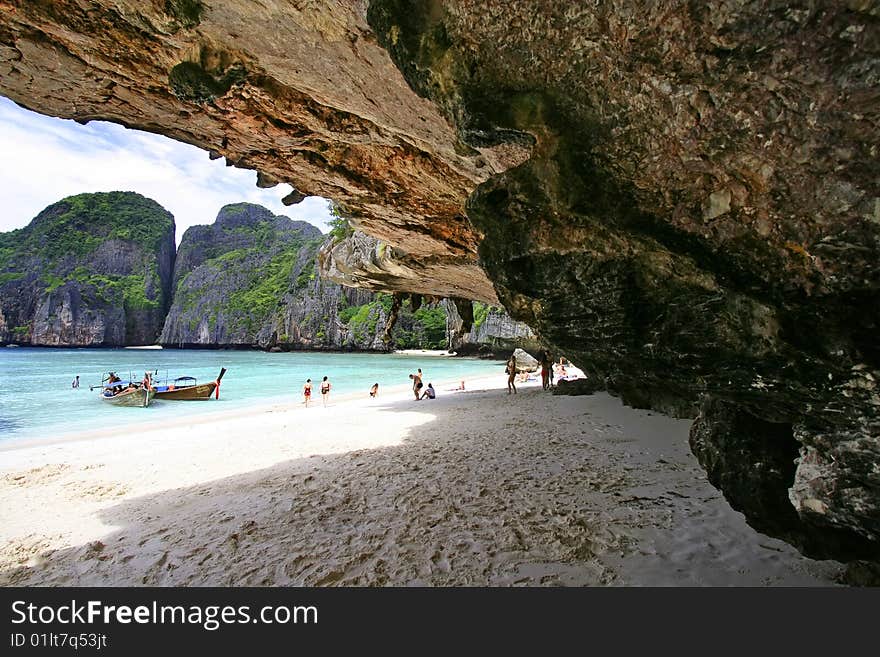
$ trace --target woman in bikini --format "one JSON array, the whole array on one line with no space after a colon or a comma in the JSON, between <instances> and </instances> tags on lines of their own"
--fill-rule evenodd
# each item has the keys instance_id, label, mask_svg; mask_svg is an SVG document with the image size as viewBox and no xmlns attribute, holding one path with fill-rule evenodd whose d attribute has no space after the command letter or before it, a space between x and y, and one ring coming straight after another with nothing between
<instances>
[{"instance_id":1,"label":"woman in bikini","mask_svg":"<svg viewBox=\"0 0 880 657\"><path fill-rule=\"evenodd\" d=\"M516 387L514 382L516 374L516 360L514 355L512 354L509 359L506 366L506 371L508 375L507 387L508 389L508 394L517 393Z\"/></svg>"},{"instance_id":2,"label":"woman in bikini","mask_svg":"<svg viewBox=\"0 0 880 657\"><path fill-rule=\"evenodd\" d=\"M304 404L307 408L310 400L312 387L311 379L307 379L307 380L303 387Z\"/></svg>"},{"instance_id":3,"label":"woman in bikini","mask_svg":"<svg viewBox=\"0 0 880 657\"><path fill-rule=\"evenodd\" d=\"M409 378L413 380L413 390L416 401L420 400L420 390L423 386L422 380L420 375L416 374L410 374Z\"/></svg>"},{"instance_id":4,"label":"woman in bikini","mask_svg":"<svg viewBox=\"0 0 880 657\"><path fill-rule=\"evenodd\" d=\"M323 405L326 407L329 396L331 385L329 381L327 376L324 376L321 385L320 392L321 390Z\"/></svg>"}]
</instances>

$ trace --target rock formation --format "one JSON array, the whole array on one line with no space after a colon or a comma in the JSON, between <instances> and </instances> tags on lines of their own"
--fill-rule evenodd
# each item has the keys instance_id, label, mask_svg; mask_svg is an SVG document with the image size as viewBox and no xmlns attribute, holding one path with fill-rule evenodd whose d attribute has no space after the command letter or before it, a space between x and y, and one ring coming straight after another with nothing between
<instances>
[{"instance_id":1,"label":"rock formation","mask_svg":"<svg viewBox=\"0 0 880 657\"><path fill-rule=\"evenodd\" d=\"M277 216L262 206L240 203L222 207L213 225L193 226L183 234L174 269L174 298L159 343L169 347L227 347L326 350L348 349L385 351L394 348L446 348L446 313L444 305L414 307L409 301L402 303L387 343L384 338L388 328L392 297L334 283L316 275L316 256L324 238L320 230L307 222L295 222L285 216ZM492 342L495 326L505 326L514 322L502 314L484 330L481 339ZM372 240L363 236L364 245Z\"/></svg>"},{"instance_id":2,"label":"rock formation","mask_svg":"<svg viewBox=\"0 0 880 657\"><path fill-rule=\"evenodd\" d=\"M324 238L320 230L308 223L273 215L267 208L247 203L223 206L213 225L190 227L182 238L174 273L175 287L174 303L167 318L159 343L171 347L245 347L291 349L327 349L386 350L392 347L381 340L387 323L387 308L370 291L344 287L315 275L316 254ZM398 328L398 332L413 328L411 320Z\"/></svg>"},{"instance_id":3,"label":"rock formation","mask_svg":"<svg viewBox=\"0 0 880 657\"><path fill-rule=\"evenodd\" d=\"M321 248L318 256L319 268L324 276L343 285L365 289L413 293L419 296L423 290L428 290L431 297L444 296L448 298L442 303L446 313L446 337L444 345L436 344L435 348L454 349L462 355L507 356L515 347L539 350L537 338L528 326L514 320L501 308L488 306L480 302L474 302L479 309L479 319L474 323L472 301L454 296L459 291L456 286L445 286L443 281L422 280L417 271L407 266L390 245L355 229L350 235L340 239L328 239ZM456 300L470 311L472 322L466 325L452 299ZM411 314L405 312L401 321L406 324ZM467 275L459 272L456 279L460 281Z\"/></svg>"},{"instance_id":4,"label":"rock formation","mask_svg":"<svg viewBox=\"0 0 880 657\"><path fill-rule=\"evenodd\" d=\"M173 217L154 201L129 191L71 196L46 208L25 228L0 235L0 343L52 346L113 346L153 344L160 333L170 301L171 277L175 254Z\"/></svg>"},{"instance_id":5,"label":"rock formation","mask_svg":"<svg viewBox=\"0 0 880 657\"><path fill-rule=\"evenodd\" d=\"M754 523L817 555L877 556L880 543L880 419L878 325L880 321L880 160L877 156L880 9L874 1L658 3L654 2L536 3L519 0L389 0L295 3L104 0L0 3L0 92L34 110L84 121L99 118L164 133L261 172L262 185L287 180L297 189L288 202L315 193L337 200L361 230L387 244L382 289L501 303L516 319L526 321L546 344L598 377L630 403L698 417L691 441L714 481ZM358 274L356 257L347 258L350 277Z\"/></svg>"},{"instance_id":6,"label":"rock formation","mask_svg":"<svg viewBox=\"0 0 880 657\"><path fill-rule=\"evenodd\" d=\"M291 347L311 346L327 322L320 288L317 296L310 294L316 277L314 269L315 254L322 239L320 230L307 222L295 222L286 217L276 216L263 207L245 203L223 206L212 226L193 226L183 234L174 271L175 295L160 340L161 344L169 346L251 346L272 347L279 341Z\"/></svg>"},{"instance_id":7,"label":"rock formation","mask_svg":"<svg viewBox=\"0 0 880 657\"><path fill-rule=\"evenodd\" d=\"M387 351L394 348L447 349L447 317L445 304L400 299L396 322L391 322L392 297L334 283L316 275L316 254L325 237L314 225L275 215L263 207L243 202L222 207L213 225L188 228L175 257L172 216L154 202L132 192L73 196L47 208L25 229L0 235L0 343L61 346L121 346L159 343L171 347L221 347ZM516 323L501 312L474 338L493 345L506 327Z\"/></svg>"},{"instance_id":8,"label":"rock formation","mask_svg":"<svg viewBox=\"0 0 880 657\"><path fill-rule=\"evenodd\" d=\"M540 368L540 363L536 358L522 349L518 348L513 351L512 357L515 359L515 364L517 373L522 372L537 372Z\"/></svg>"},{"instance_id":9,"label":"rock formation","mask_svg":"<svg viewBox=\"0 0 880 657\"><path fill-rule=\"evenodd\" d=\"M447 340L450 349L456 350L460 355L490 355L506 359L515 349L520 348L533 353L538 353L541 348L537 337L527 325L514 320L501 308L489 306L480 302L474 302L471 309L472 321L468 324L460 315L456 304L447 299L445 303L447 314Z\"/></svg>"}]
</instances>

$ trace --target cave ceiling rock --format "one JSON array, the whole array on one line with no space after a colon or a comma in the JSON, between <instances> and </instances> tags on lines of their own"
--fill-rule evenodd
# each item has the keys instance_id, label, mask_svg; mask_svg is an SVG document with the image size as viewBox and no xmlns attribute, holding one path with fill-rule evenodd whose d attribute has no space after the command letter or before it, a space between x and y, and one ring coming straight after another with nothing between
<instances>
[{"instance_id":1,"label":"cave ceiling rock","mask_svg":"<svg viewBox=\"0 0 880 657\"><path fill-rule=\"evenodd\" d=\"M496 143L480 150L462 148L450 123L432 102L414 92L374 36L364 2L254 3L241 0L213 3L182 0L139 2L131 0L60 0L51 2L7 2L0 5L0 92L23 106L47 115L80 120L105 120L161 134L203 148L214 158L224 156L230 165L259 171L259 186L285 181L295 188L284 200L288 205L314 194L335 200L357 215L359 227L398 248L399 275L411 276L413 293L496 298L475 254L478 237L463 214L464 201L479 183L528 157L528 152ZM466 270L459 284L455 272L462 263ZM406 288L406 279L397 278L394 289Z\"/></svg>"},{"instance_id":2,"label":"cave ceiling rock","mask_svg":"<svg viewBox=\"0 0 880 657\"><path fill-rule=\"evenodd\" d=\"M414 259L408 258L396 248L358 230L341 240L329 239L323 246L318 256L320 269L329 279L347 286L364 288L379 292L413 293L435 297L462 297L495 305L500 305L493 288L487 281L481 268L469 257L463 256L458 259L448 257L436 258L421 258L412 266ZM421 276L430 276L422 283Z\"/></svg>"}]
</instances>

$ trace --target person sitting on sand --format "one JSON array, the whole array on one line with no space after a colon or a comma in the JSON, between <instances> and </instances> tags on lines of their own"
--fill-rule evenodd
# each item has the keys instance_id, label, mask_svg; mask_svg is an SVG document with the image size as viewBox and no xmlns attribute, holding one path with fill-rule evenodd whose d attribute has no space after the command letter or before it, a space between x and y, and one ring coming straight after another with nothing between
<instances>
[{"instance_id":1,"label":"person sitting on sand","mask_svg":"<svg viewBox=\"0 0 880 657\"><path fill-rule=\"evenodd\" d=\"M435 399L436 395L435 391L430 381L427 387L422 395L420 399L424 399L426 398L431 399Z\"/></svg>"},{"instance_id":2,"label":"person sitting on sand","mask_svg":"<svg viewBox=\"0 0 880 657\"><path fill-rule=\"evenodd\" d=\"M379 384L378 383L374 383L371 387L369 393L370 397L374 397L373 398L377 397L378 393Z\"/></svg>"},{"instance_id":3,"label":"person sitting on sand","mask_svg":"<svg viewBox=\"0 0 880 657\"><path fill-rule=\"evenodd\" d=\"M516 388L514 383L516 374L516 360L514 355L511 355L506 365L506 372L508 375L508 380L507 384L508 390L508 394L511 394L511 390L516 395Z\"/></svg>"},{"instance_id":4,"label":"person sitting on sand","mask_svg":"<svg viewBox=\"0 0 880 657\"><path fill-rule=\"evenodd\" d=\"M326 407L329 396L331 385L329 381L327 376L324 376L322 381L320 390L321 390L323 405Z\"/></svg>"},{"instance_id":5,"label":"person sitting on sand","mask_svg":"<svg viewBox=\"0 0 880 657\"><path fill-rule=\"evenodd\" d=\"M413 390L416 401L420 400L420 394L419 392L423 385L421 378L418 374L410 374L409 378L413 380Z\"/></svg>"},{"instance_id":6,"label":"person sitting on sand","mask_svg":"<svg viewBox=\"0 0 880 657\"><path fill-rule=\"evenodd\" d=\"M304 400L303 402L307 408L310 400L312 387L311 380L309 377L303 387L303 394Z\"/></svg>"},{"instance_id":7,"label":"person sitting on sand","mask_svg":"<svg viewBox=\"0 0 880 657\"><path fill-rule=\"evenodd\" d=\"M563 365L556 363L553 367L557 380L565 380L567 374L565 369Z\"/></svg>"},{"instance_id":8,"label":"person sitting on sand","mask_svg":"<svg viewBox=\"0 0 880 657\"><path fill-rule=\"evenodd\" d=\"M569 362L564 358L560 356L559 365L559 372L558 372L560 380L568 378L568 374L566 370L566 366Z\"/></svg>"}]
</instances>

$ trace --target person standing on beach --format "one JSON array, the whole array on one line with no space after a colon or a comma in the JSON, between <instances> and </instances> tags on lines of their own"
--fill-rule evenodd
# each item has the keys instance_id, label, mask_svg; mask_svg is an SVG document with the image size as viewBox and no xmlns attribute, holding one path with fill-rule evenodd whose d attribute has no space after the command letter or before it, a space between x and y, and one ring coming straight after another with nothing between
<instances>
[{"instance_id":1,"label":"person standing on beach","mask_svg":"<svg viewBox=\"0 0 880 657\"><path fill-rule=\"evenodd\" d=\"M377 397L378 393L379 384L376 381L370 389L369 393L370 397L374 397L373 398Z\"/></svg>"},{"instance_id":2,"label":"person standing on beach","mask_svg":"<svg viewBox=\"0 0 880 657\"><path fill-rule=\"evenodd\" d=\"M420 396L419 392L423 385L420 374L410 374L409 378L413 380L413 390L416 401L420 400Z\"/></svg>"},{"instance_id":3,"label":"person standing on beach","mask_svg":"<svg viewBox=\"0 0 880 657\"><path fill-rule=\"evenodd\" d=\"M511 390L515 395L517 392L514 381L515 381L516 369L516 360L514 355L512 354L509 359L506 366L506 371L508 375L508 380L507 384L508 390L508 394L511 394Z\"/></svg>"},{"instance_id":4,"label":"person standing on beach","mask_svg":"<svg viewBox=\"0 0 880 657\"><path fill-rule=\"evenodd\" d=\"M551 365L550 358L546 351L542 351L540 360L541 370L542 386L544 390L550 389L550 377Z\"/></svg>"},{"instance_id":5,"label":"person standing on beach","mask_svg":"<svg viewBox=\"0 0 880 657\"><path fill-rule=\"evenodd\" d=\"M309 377L303 387L303 395L304 399L303 404L307 407L310 400L312 387L311 380Z\"/></svg>"},{"instance_id":6,"label":"person standing on beach","mask_svg":"<svg viewBox=\"0 0 880 657\"><path fill-rule=\"evenodd\" d=\"M324 376L322 381L320 390L321 390L323 405L326 407L329 396L331 385L329 381L327 376Z\"/></svg>"},{"instance_id":7,"label":"person standing on beach","mask_svg":"<svg viewBox=\"0 0 880 657\"><path fill-rule=\"evenodd\" d=\"M76 376L72 383L72 388L77 390L80 386L80 379L79 375L76 375Z\"/></svg>"}]
</instances>

